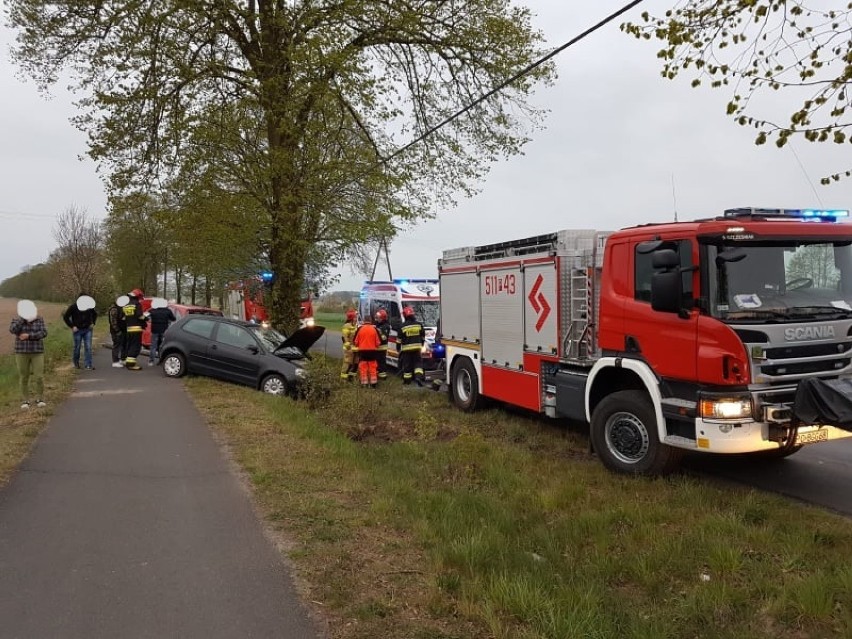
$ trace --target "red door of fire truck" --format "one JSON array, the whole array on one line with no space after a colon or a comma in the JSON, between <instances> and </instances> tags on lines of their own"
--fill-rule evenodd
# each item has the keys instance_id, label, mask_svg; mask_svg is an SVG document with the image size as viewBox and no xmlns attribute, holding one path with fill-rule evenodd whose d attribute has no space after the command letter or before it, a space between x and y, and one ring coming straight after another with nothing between
<instances>
[{"instance_id":1,"label":"red door of fire truck","mask_svg":"<svg viewBox=\"0 0 852 639\"><path fill-rule=\"evenodd\" d=\"M654 270L652 263L653 253L642 252L643 242L635 241L630 244L633 279L632 296L625 300L624 313L624 351L635 353L647 362L661 378L689 382L697 380L697 342L698 310L694 308L693 300L697 293L698 279L696 270L691 267L698 263L697 247L692 239L664 239L680 255L683 283L684 308L689 309L682 314L664 313L653 310L651 306L651 283Z\"/></svg>"}]
</instances>

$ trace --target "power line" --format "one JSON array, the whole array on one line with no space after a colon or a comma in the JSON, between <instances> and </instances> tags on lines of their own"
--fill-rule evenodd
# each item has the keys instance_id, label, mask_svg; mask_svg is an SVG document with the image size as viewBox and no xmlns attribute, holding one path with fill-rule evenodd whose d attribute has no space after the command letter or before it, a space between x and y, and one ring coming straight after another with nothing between
<instances>
[{"instance_id":1,"label":"power line","mask_svg":"<svg viewBox=\"0 0 852 639\"><path fill-rule=\"evenodd\" d=\"M16 212L12 211L0 210L0 216L8 218L33 219L55 219L56 215L45 214L29 213Z\"/></svg>"},{"instance_id":2,"label":"power line","mask_svg":"<svg viewBox=\"0 0 852 639\"><path fill-rule=\"evenodd\" d=\"M582 40L628 11L642 2L644 0L633 0L616 11L610 14L600 21L533 63L524 68L508 79L493 88L462 109L433 126L416 138L394 152L382 160L385 164L389 161L425 139L487 99L540 66L573 45Z\"/></svg>"},{"instance_id":3,"label":"power line","mask_svg":"<svg viewBox=\"0 0 852 639\"><path fill-rule=\"evenodd\" d=\"M813 181L810 177L793 145L788 138L786 145L792 152L807 182L815 196L817 201L821 207L824 207L823 203L819 194L814 185Z\"/></svg>"}]
</instances>

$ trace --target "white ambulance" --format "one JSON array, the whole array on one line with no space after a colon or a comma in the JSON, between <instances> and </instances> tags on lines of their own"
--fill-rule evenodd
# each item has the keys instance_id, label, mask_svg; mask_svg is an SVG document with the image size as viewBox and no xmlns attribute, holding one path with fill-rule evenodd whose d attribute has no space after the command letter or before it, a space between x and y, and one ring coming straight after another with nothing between
<instances>
[{"instance_id":1,"label":"white ambulance","mask_svg":"<svg viewBox=\"0 0 852 639\"><path fill-rule=\"evenodd\" d=\"M437 369L443 359L443 346L435 344L440 308L440 291L438 279L396 279L387 281L366 281L362 288L359 301L359 322L367 316L374 317L379 309L383 309L387 312L391 327L387 359L389 366L397 367L399 351L396 328L403 322L402 309L406 306L412 307L417 320L423 324L426 337L426 343L422 352L424 369L428 371Z\"/></svg>"}]
</instances>

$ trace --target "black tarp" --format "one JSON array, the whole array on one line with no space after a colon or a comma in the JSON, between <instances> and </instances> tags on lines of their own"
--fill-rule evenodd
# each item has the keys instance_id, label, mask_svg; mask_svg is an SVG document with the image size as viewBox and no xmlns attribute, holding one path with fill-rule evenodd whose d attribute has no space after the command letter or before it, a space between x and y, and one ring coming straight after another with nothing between
<instances>
[{"instance_id":1,"label":"black tarp","mask_svg":"<svg viewBox=\"0 0 852 639\"><path fill-rule=\"evenodd\" d=\"M831 425L845 430L852 431L852 380L848 379L825 380L817 378L812 378L799 381L793 407L793 415L804 424L814 424Z\"/></svg>"}]
</instances>

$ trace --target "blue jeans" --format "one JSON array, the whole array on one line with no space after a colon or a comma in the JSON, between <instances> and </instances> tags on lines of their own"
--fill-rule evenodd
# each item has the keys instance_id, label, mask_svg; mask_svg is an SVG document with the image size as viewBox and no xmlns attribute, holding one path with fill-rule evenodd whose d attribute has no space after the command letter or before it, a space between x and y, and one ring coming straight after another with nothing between
<instances>
[{"instance_id":1,"label":"blue jeans","mask_svg":"<svg viewBox=\"0 0 852 639\"><path fill-rule=\"evenodd\" d=\"M164 333L151 333L151 341L149 349L149 361L152 362L158 361L160 351L164 337Z\"/></svg>"},{"instance_id":2,"label":"blue jeans","mask_svg":"<svg viewBox=\"0 0 852 639\"><path fill-rule=\"evenodd\" d=\"M73 353L73 361L74 365L79 367L80 361L80 355L81 345L84 346L84 366L90 369L93 365L92 358L92 328L79 329L73 333L74 346Z\"/></svg>"}]
</instances>

